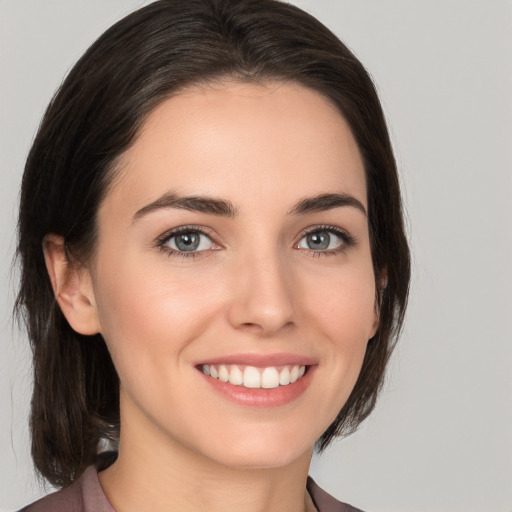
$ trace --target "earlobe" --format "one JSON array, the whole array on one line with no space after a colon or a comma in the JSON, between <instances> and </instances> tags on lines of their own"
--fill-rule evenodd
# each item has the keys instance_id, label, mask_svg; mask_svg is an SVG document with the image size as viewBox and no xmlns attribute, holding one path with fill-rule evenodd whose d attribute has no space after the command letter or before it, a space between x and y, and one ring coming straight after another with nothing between
<instances>
[{"instance_id":1,"label":"earlobe","mask_svg":"<svg viewBox=\"0 0 512 512\"><path fill-rule=\"evenodd\" d=\"M371 327L370 333L368 337L369 340L373 338L377 332L379 326L380 314L380 309L379 305L376 299L375 306L374 315L374 319L373 323Z\"/></svg>"},{"instance_id":2,"label":"earlobe","mask_svg":"<svg viewBox=\"0 0 512 512\"><path fill-rule=\"evenodd\" d=\"M377 281L377 288L375 300L374 313L374 321L372 327L370 339L374 337L379 327L380 322L381 304L382 306L383 297L387 287L388 283L388 278L387 269L385 269L380 272L380 275Z\"/></svg>"},{"instance_id":3,"label":"earlobe","mask_svg":"<svg viewBox=\"0 0 512 512\"><path fill-rule=\"evenodd\" d=\"M63 237L53 234L47 234L43 241L43 250L47 269L54 293L61 310L71 327L77 332L84 335L92 335L100 332L100 327L90 272L86 269L73 264L70 260L66 251Z\"/></svg>"}]
</instances>

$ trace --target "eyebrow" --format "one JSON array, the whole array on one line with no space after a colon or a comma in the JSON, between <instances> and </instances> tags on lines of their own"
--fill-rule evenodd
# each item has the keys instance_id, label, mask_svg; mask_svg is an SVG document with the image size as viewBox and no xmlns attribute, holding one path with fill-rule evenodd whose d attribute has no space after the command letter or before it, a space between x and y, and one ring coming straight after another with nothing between
<instances>
[{"instance_id":1,"label":"eyebrow","mask_svg":"<svg viewBox=\"0 0 512 512\"><path fill-rule=\"evenodd\" d=\"M161 209L174 208L232 218L238 216L238 211L230 201L206 196L180 196L173 192L165 194L153 202L138 210L133 217L133 222L154 211ZM338 193L326 193L315 196L302 199L293 206L287 213L290 215L300 215L310 213L320 212L347 206L354 207L361 211L364 215L367 215L366 209L360 201L351 195Z\"/></svg>"},{"instance_id":2,"label":"eyebrow","mask_svg":"<svg viewBox=\"0 0 512 512\"><path fill-rule=\"evenodd\" d=\"M361 211L366 217L367 213L365 207L359 200L349 194L335 193L326 193L311 197L307 197L299 201L288 213L290 214L297 215L324 211L347 206L354 207Z\"/></svg>"},{"instance_id":3,"label":"eyebrow","mask_svg":"<svg viewBox=\"0 0 512 512\"><path fill-rule=\"evenodd\" d=\"M170 208L181 209L221 216L230 217L234 217L238 214L231 202L226 200L202 196L180 196L173 192L165 194L153 202L145 206L136 212L133 218L133 222L150 213L156 210Z\"/></svg>"}]
</instances>

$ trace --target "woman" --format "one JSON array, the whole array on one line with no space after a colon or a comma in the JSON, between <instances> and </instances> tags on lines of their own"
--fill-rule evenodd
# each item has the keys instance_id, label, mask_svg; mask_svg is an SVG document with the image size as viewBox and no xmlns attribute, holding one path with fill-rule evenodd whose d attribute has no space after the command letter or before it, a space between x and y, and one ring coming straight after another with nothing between
<instances>
[{"instance_id":1,"label":"woman","mask_svg":"<svg viewBox=\"0 0 512 512\"><path fill-rule=\"evenodd\" d=\"M295 7L271 0L161 0L139 10L112 26L76 64L49 106L28 158L22 185L18 248L23 269L18 305L25 317L34 355L34 389L31 420L33 458L39 473L62 490L26 508L31 511L62 510L106 511L223 509L242 505L245 510L355 510L329 496L307 477L313 449L323 450L335 437L352 432L373 409L407 302L409 264L395 163L380 105L368 73L344 45L318 21Z\"/></svg>"}]
</instances>

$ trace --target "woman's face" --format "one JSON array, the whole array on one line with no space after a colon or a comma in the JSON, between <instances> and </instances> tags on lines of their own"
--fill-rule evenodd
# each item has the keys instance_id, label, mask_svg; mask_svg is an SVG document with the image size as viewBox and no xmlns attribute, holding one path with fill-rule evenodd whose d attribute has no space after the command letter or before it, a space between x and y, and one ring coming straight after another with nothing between
<instances>
[{"instance_id":1,"label":"woman's face","mask_svg":"<svg viewBox=\"0 0 512 512\"><path fill-rule=\"evenodd\" d=\"M345 403L359 374L368 341L376 331L375 288L368 232L366 187L362 159L347 124L333 106L316 92L293 83L243 84L228 82L183 91L159 105L149 116L133 146L121 157L120 170L98 212L98 245L91 267L92 297L101 330L121 379L121 442L159 454L178 449L230 467L279 467L305 456Z\"/></svg>"}]
</instances>

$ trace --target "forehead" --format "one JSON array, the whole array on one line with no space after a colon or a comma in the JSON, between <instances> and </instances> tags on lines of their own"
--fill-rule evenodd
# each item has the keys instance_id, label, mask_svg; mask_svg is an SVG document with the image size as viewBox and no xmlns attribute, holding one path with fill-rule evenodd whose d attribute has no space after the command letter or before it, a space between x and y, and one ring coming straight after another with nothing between
<instances>
[{"instance_id":1,"label":"forehead","mask_svg":"<svg viewBox=\"0 0 512 512\"><path fill-rule=\"evenodd\" d=\"M259 200L262 207L265 201L294 202L301 196L338 191L353 194L366 206L366 189L363 164L357 145L348 125L336 107L319 93L296 83L276 82L254 84L231 82L219 82L186 89L166 100L154 109L143 125L135 142L121 157L119 178L109 192L111 201L133 202L134 208L170 190L186 195L201 194L223 197L237 204ZM249 198L246 193L249 189L254 193Z\"/></svg>"}]
</instances>

